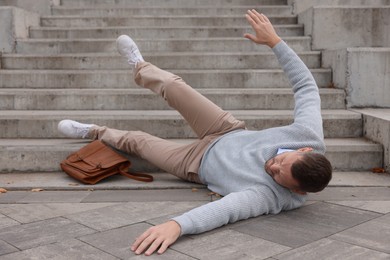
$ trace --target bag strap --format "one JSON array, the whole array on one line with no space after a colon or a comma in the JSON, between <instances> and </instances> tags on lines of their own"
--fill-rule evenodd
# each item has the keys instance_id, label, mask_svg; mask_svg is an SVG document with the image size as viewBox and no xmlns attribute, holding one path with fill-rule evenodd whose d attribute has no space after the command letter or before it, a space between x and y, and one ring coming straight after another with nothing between
<instances>
[{"instance_id":1,"label":"bag strap","mask_svg":"<svg viewBox=\"0 0 390 260\"><path fill-rule=\"evenodd\" d=\"M126 165L121 165L119 168L119 173L122 175L135 180L139 181L148 182L152 182L154 177L148 174L142 173L138 173L128 172L128 166Z\"/></svg>"}]
</instances>

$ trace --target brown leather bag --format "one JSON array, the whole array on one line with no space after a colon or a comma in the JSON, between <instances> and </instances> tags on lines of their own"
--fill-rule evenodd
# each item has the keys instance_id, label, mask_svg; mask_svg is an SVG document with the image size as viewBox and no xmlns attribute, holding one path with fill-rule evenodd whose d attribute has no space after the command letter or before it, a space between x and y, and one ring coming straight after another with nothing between
<instances>
[{"instance_id":1,"label":"brown leather bag","mask_svg":"<svg viewBox=\"0 0 390 260\"><path fill-rule=\"evenodd\" d=\"M70 176L86 184L95 184L103 179L118 173L129 178L140 181L149 182L153 181L153 177L151 175L140 173L133 173L127 172L131 165L131 163L128 159L116 152L99 140L95 140L77 151L71 154L64 160L60 164L62 170Z\"/></svg>"}]
</instances>

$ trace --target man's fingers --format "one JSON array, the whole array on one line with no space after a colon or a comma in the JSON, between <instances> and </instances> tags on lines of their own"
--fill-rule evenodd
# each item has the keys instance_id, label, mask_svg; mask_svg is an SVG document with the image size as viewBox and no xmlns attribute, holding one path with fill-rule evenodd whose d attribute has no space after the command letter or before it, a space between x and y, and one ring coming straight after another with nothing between
<instances>
[{"instance_id":1,"label":"man's fingers","mask_svg":"<svg viewBox=\"0 0 390 260\"><path fill-rule=\"evenodd\" d=\"M146 230L141 236L137 238L133 245L131 246L131 250L135 252L136 254L140 254L146 250L146 248L154 242L156 238L156 236L153 236L153 233L151 229Z\"/></svg>"},{"instance_id":2,"label":"man's fingers","mask_svg":"<svg viewBox=\"0 0 390 260\"><path fill-rule=\"evenodd\" d=\"M255 41L256 39L256 37L254 35L246 33L245 35L244 33L244 37L250 40Z\"/></svg>"},{"instance_id":3,"label":"man's fingers","mask_svg":"<svg viewBox=\"0 0 390 260\"><path fill-rule=\"evenodd\" d=\"M160 248L157 253L159 254L163 254L167 249L170 245L170 242L164 241L162 242L164 243L162 243Z\"/></svg>"},{"instance_id":4,"label":"man's fingers","mask_svg":"<svg viewBox=\"0 0 390 260\"><path fill-rule=\"evenodd\" d=\"M139 246L145 239L146 238L149 236L149 230L146 231L138 237L132 245L131 248L132 251L136 251Z\"/></svg>"},{"instance_id":5,"label":"man's fingers","mask_svg":"<svg viewBox=\"0 0 390 260\"><path fill-rule=\"evenodd\" d=\"M258 23L261 23L270 22L267 16L266 16L262 13L257 12L255 9L251 9L253 10L248 10L248 13L252 19Z\"/></svg>"},{"instance_id":6,"label":"man's fingers","mask_svg":"<svg viewBox=\"0 0 390 260\"><path fill-rule=\"evenodd\" d=\"M254 20L253 19L250 15L246 14L246 18L248 22L249 22L252 27L254 27L256 25L256 21Z\"/></svg>"},{"instance_id":7,"label":"man's fingers","mask_svg":"<svg viewBox=\"0 0 390 260\"><path fill-rule=\"evenodd\" d=\"M261 14L254 9L252 9L252 12L256 15L254 16L258 17L258 19L262 22L264 22L264 16L265 15Z\"/></svg>"},{"instance_id":8,"label":"man's fingers","mask_svg":"<svg viewBox=\"0 0 390 260\"><path fill-rule=\"evenodd\" d=\"M149 246L150 245L155 241L155 238L154 238L150 236L146 238L145 238L135 251L136 254L142 254Z\"/></svg>"},{"instance_id":9,"label":"man's fingers","mask_svg":"<svg viewBox=\"0 0 390 260\"><path fill-rule=\"evenodd\" d=\"M268 17L263 14L261 14L263 18L265 21L266 22L270 23L270 21Z\"/></svg>"},{"instance_id":10,"label":"man's fingers","mask_svg":"<svg viewBox=\"0 0 390 260\"><path fill-rule=\"evenodd\" d=\"M260 23L259 17L251 10L248 10L247 13L252 20L253 20L255 24Z\"/></svg>"},{"instance_id":11,"label":"man's fingers","mask_svg":"<svg viewBox=\"0 0 390 260\"><path fill-rule=\"evenodd\" d=\"M154 240L152 244L150 246L145 253L146 256L152 255L162 243L163 242L159 239L155 239L157 240Z\"/></svg>"}]
</instances>

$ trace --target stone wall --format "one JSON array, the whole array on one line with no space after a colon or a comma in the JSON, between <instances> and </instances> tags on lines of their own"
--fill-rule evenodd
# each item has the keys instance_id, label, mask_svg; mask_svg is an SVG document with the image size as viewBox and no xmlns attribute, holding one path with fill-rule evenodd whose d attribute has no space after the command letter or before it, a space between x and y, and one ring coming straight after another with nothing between
<instances>
[{"instance_id":1,"label":"stone wall","mask_svg":"<svg viewBox=\"0 0 390 260\"><path fill-rule=\"evenodd\" d=\"M35 12L41 15L50 15L51 13L51 6L61 5L60 4L60 0L4 0L0 1L0 6L10 6L19 7L31 12Z\"/></svg>"},{"instance_id":2,"label":"stone wall","mask_svg":"<svg viewBox=\"0 0 390 260\"><path fill-rule=\"evenodd\" d=\"M27 38L29 33L29 26L38 26L40 21L39 16L37 13L30 12L20 8L14 7L0 7L0 51L7 53L14 52L16 42L16 38Z\"/></svg>"}]
</instances>

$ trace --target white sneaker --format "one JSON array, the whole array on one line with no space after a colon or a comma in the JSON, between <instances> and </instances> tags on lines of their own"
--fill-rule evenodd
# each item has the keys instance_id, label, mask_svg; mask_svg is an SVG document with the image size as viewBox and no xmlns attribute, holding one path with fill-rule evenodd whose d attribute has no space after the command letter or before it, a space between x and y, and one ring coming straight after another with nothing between
<instances>
[{"instance_id":1,"label":"white sneaker","mask_svg":"<svg viewBox=\"0 0 390 260\"><path fill-rule=\"evenodd\" d=\"M93 124L86 124L80 123L76 121L70 120L63 120L59 122L58 127L58 131L65 135L66 136L72 138L87 138L90 129Z\"/></svg>"},{"instance_id":2,"label":"white sneaker","mask_svg":"<svg viewBox=\"0 0 390 260\"><path fill-rule=\"evenodd\" d=\"M127 59L128 62L134 69L138 62L143 62L144 60L136 44L129 36L125 35L122 35L117 38L116 42L117 46L117 49L120 54Z\"/></svg>"}]
</instances>

